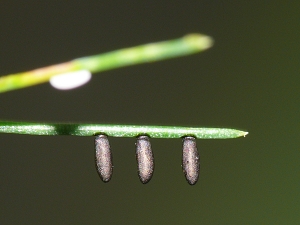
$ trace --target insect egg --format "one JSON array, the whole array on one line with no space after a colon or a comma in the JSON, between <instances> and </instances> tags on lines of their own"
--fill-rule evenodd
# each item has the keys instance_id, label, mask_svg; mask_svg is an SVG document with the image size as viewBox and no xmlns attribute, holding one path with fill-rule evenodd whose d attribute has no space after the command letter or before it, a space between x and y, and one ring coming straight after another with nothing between
<instances>
[{"instance_id":1,"label":"insect egg","mask_svg":"<svg viewBox=\"0 0 300 225\"><path fill-rule=\"evenodd\" d=\"M100 177L103 182L107 182L111 179L113 171L112 154L111 152L109 143L108 138L106 135L100 134L102 135L97 135L95 138L95 151L96 151L95 155L95 159L97 171Z\"/></svg>"},{"instance_id":2,"label":"insect egg","mask_svg":"<svg viewBox=\"0 0 300 225\"><path fill-rule=\"evenodd\" d=\"M149 138L150 137L142 135L144 136L140 136L137 138L136 147L136 156L138 167L138 174L140 181L144 184L148 183L152 177L154 169L154 158Z\"/></svg>"},{"instance_id":3,"label":"insect egg","mask_svg":"<svg viewBox=\"0 0 300 225\"><path fill-rule=\"evenodd\" d=\"M200 159L198 151L196 145L196 139L193 137L184 137L183 140L183 150L182 165L184 174L186 179L190 185L194 185L198 181L200 168Z\"/></svg>"}]
</instances>

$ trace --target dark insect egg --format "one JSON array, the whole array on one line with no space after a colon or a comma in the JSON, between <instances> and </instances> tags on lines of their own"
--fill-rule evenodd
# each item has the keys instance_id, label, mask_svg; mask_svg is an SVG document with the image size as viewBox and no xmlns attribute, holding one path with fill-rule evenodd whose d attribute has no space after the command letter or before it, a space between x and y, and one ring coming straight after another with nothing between
<instances>
[{"instance_id":1,"label":"dark insect egg","mask_svg":"<svg viewBox=\"0 0 300 225\"><path fill-rule=\"evenodd\" d=\"M154 169L154 158L153 153L151 147L150 141L148 136L140 136L137 138L136 147L136 156L138 167L138 174L140 181L144 184L148 183L152 177Z\"/></svg>"},{"instance_id":2,"label":"dark insect egg","mask_svg":"<svg viewBox=\"0 0 300 225\"><path fill-rule=\"evenodd\" d=\"M112 154L110 148L110 146L107 135L100 134L102 135L97 135L95 138L95 151L96 151L95 155L95 159L97 171L100 177L103 182L107 182L111 179L113 171Z\"/></svg>"},{"instance_id":3,"label":"dark insect egg","mask_svg":"<svg viewBox=\"0 0 300 225\"><path fill-rule=\"evenodd\" d=\"M186 179L190 185L194 185L198 181L200 168L200 158L196 145L196 139L193 137L184 137L183 140L183 150L182 165L184 174L186 178Z\"/></svg>"}]
</instances>

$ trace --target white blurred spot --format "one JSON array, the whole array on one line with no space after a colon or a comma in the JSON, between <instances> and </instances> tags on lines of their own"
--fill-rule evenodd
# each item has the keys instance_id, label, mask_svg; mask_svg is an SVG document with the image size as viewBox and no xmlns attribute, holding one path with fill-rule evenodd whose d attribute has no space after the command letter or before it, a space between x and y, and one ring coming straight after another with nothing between
<instances>
[{"instance_id":1,"label":"white blurred spot","mask_svg":"<svg viewBox=\"0 0 300 225\"><path fill-rule=\"evenodd\" d=\"M49 81L52 86L57 89L64 90L72 89L76 88L85 84L91 79L91 75L90 71L86 70L79 70L81 71L77 71L66 73L56 75L50 78L50 81Z\"/></svg>"}]
</instances>

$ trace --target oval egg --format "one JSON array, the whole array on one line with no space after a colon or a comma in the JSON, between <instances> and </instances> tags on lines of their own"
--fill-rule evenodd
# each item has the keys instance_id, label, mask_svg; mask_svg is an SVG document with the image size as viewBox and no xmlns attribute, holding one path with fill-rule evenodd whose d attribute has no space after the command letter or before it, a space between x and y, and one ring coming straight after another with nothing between
<instances>
[{"instance_id":1,"label":"oval egg","mask_svg":"<svg viewBox=\"0 0 300 225\"><path fill-rule=\"evenodd\" d=\"M103 182L107 182L111 179L113 171L112 154L110 148L110 146L107 135L100 134L102 135L97 135L95 138L95 151L96 151L95 155L95 159L97 171L100 177Z\"/></svg>"},{"instance_id":2,"label":"oval egg","mask_svg":"<svg viewBox=\"0 0 300 225\"><path fill-rule=\"evenodd\" d=\"M151 147L150 140L148 136L140 136L137 138L136 145L136 156L138 167L138 174L140 181L144 184L148 183L152 177L153 176L154 168L154 156Z\"/></svg>"}]
</instances>

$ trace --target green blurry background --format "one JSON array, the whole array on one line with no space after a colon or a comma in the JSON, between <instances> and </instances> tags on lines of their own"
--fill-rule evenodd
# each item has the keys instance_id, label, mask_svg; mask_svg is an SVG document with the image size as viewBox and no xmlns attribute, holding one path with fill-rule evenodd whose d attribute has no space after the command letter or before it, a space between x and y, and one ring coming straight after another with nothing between
<instances>
[{"instance_id":1,"label":"green blurry background","mask_svg":"<svg viewBox=\"0 0 300 225\"><path fill-rule=\"evenodd\" d=\"M181 139L152 139L156 165L153 179L145 186L138 180L135 156L135 138L110 138L115 167L112 180L105 185L98 176L94 164L94 137L0 135L1 212L0 223L7 224L300 224L299 169L299 76L300 46L299 42L300 2L296 1L189 1L157 1L145 2L123 1L3 1L0 7L0 75L19 72L66 61L75 58L146 43L182 37L186 33L199 32L212 36L215 40L214 47L200 54L166 61L123 68L94 75L91 82L80 88L70 91L57 91L47 84L0 94L0 120L63 122L92 122L99 123L228 127L250 131L246 138L223 140L197 140L201 158L201 168L200 179L195 187L188 185L181 170Z\"/></svg>"}]
</instances>

